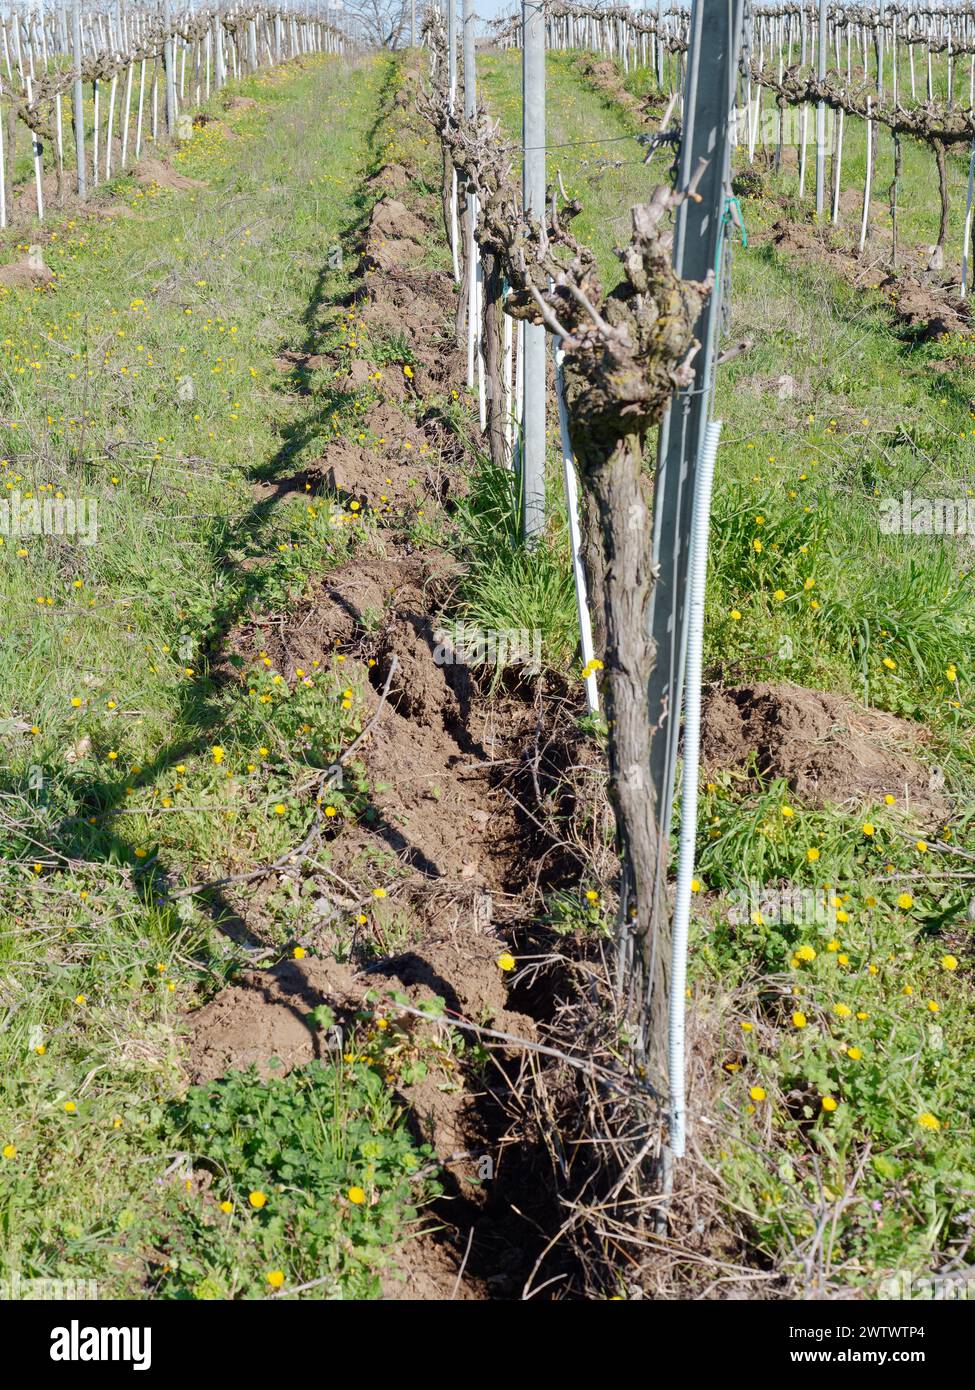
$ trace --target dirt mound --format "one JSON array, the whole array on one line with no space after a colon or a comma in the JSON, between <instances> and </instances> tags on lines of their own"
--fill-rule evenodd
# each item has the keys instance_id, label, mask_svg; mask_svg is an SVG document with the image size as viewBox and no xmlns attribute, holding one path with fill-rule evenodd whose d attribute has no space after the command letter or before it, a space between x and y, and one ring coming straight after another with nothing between
<instances>
[{"instance_id":1,"label":"dirt mound","mask_svg":"<svg viewBox=\"0 0 975 1390\"><path fill-rule=\"evenodd\" d=\"M425 612L408 612L393 619L384 632L381 650L383 665L388 667L394 655L397 661L395 680L390 690L390 699L394 708L405 717L421 723L453 725L460 719L459 698L446 679L447 667L436 660L437 638L433 622ZM466 667L455 668L466 686Z\"/></svg>"},{"instance_id":2,"label":"dirt mound","mask_svg":"<svg viewBox=\"0 0 975 1390\"><path fill-rule=\"evenodd\" d=\"M488 1291L467 1272L463 1278L457 1276L463 1253L463 1241L459 1242L460 1250L453 1249L439 1233L423 1232L407 1241L397 1252L397 1268L385 1271L382 1278L383 1301L420 1301L483 1300L489 1297Z\"/></svg>"},{"instance_id":3,"label":"dirt mound","mask_svg":"<svg viewBox=\"0 0 975 1390\"><path fill-rule=\"evenodd\" d=\"M382 197L373 208L364 240L360 271L377 270L388 271L405 269L414 264L417 258L417 247L424 244L428 237L428 230L421 218L395 198Z\"/></svg>"},{"instance_id":4,"label":"dirt mound","mask_svg":"<svg viewBox=\"0 0 975 1390\"><path fill-rule=\"evenodd\" d=\"M943 287L922 283L906 277L891 275L881 281L879 287L890 295L898 316L922 341L935 340L948 333L964 333L971 330L963 304Z\"/></svg>"},{"instance_id":5,"label":"dirt mound","mask_svg":"<svg viewBox=\"0 0 975 1390\"><path fill-rule=\"evenodd\" d=\"M435 664L431 645L435 636L417 617L399 621L385 640L401 661L389 689L393 707L384 717L381 736L374 739L365 761L377 784L373 802L380 818L375 830L391 849L429 884L448 883L458 890L468 885L511 895L511 901L532 875L533 865L518 857L519 829L512 802L496 784L492 765L515 762L529 722L523 706L499 702L492 710L467 700L468 674L463 667L451 669L450 678Z\"/></svg>"},{"instance_id":6,"label":"dirt mound","mask_svg":"<svg viewBox=\"0 0 975 1390\"><path fill-rule=\"evenodd\" d=\"M135 172L136 181L142 186L155 186L163 189L177 191L186 191L203 187L202 182L187 175L182 174L154 157L141 160Z\"/></svg>"},{"instance_id":7,"label":"dirt mound","mask_svg":"<svg viewBox=\"0 0 975 1390\"><path fill-rule=\"evenodd\" d=\"M52 284L56 277L44 261L41 249L36 246L30 246L28 256L19 261L0 266L0 286L9 289L43 287Z\"/></svg>"},{"instance_id":8,"label":"dirt mound","mask_svg":"<svg viewBox=\"0 0 975 1390\"><path fill-rule=\"evenodd\" d=\"M368 182L371 189L381 194L395 195L406 190L410 183L411 177L410 172L400 163L391 163L386 165L371 178Z\"/></svg>"},{"instance_id":9,"label":"dirt mound","mask_svg":"<svg viewBox=\"0 0 975 1390\"><path fill-rule=\"evenodd\" d=\"M66 180L62 180L60 187L57 174L53 171L44 173L41 183L43 203L48 210L56 206L59 210L67 206L84 206L71 196L66 187ZM36 178L32 170L32 176L23 183L15 185L12 191L12 200L8 202L8 211L12 207L16 214L32 220L36 217L37 207Z\"/></svg>"},{"instance_id":10,"label":"dirt mound","mask_svg":"<svg viewBox=\"0 0 975 1390\"><path fill-rule=\"evenodd\" d=\"M237 139L236 134L227 123L204 112L198 112L193 116L192 125L194 131L200 131L205 129L208 133L216 134L229 139Z\"/></svg>"},{"instance_id":11,"label":"dirt mound","mask_svg":"<svg viewBox=\"0 0 975 1390\"><path fill-rule=\"evenodd\" d=\"M588 85L639 120L646 121L661 109L659 97L637 97L629 91L625 85L623 75L614 60L600 59L588 55L578 58L575 69Z\"/></svg>"},{"instance_id":12,"label":"dirt mound","mask_svg":"<svg viewBox=\"0 0 975 1390\"><path fill-rule=\"evenodd\" d=\"M89 205L86 210L88 215L95 218L112 219L117 218L124 219L136 217L135 209L127 203L101 205Z\"/></svg>"},{"instance_id":13,"label":"dirt mound","mask_svg":"<svg viewBox=\"0 0 975 1390\"><path fill-rule=\"evenodd\" d=\"M970 325L967 306L954 292L950 284L943 284L926 277L919 261L914 275L905 269L892 274L886 267L890 259L889 238L885 254L863 259L844 247L833 244L828 230L815 228L783 218L775 222L769 232L769 241L781 251L808 260L819 260L827 263L857 287L878 289L883 295L900 321L918 341L938 340L943 334L968 332ZM878 209L878 219L884 210Z\"/></svg>"},{"instance_id":14,"label":"dirt mound","mask_svg":"<svg viewBox=\"0 0 975 1390\"><path fill-rule=\"evenodd\" d=\"M351 561L311 584L301 599L267 615L252 615L229 634L213 667L234 682L262 656L291 682L300 670L362 691L364 738L347 765L355 792L349 817L330 820L319 853L226 893L227 903L251 940L280 942L274 903L282 898L305 904L296 938L310 955L268 971L249 971L190 1020L190 1066L200 1079L253 1063L265 1070L275 1056L285 1071L325 1053L331 1040L307 1021L318 1005L328 1005L346 1031L343 1043L369 1036L361 1017L379 1005L391 1025L417 1041L417 1057L430 1058L428 1073L409 1086L392 1061L397 1099L443 1164L444 1199L435 1210L439 1233L420 1233L401 1252L406 1282L389 1279L387 1295L429 1298L489 1297L501 1265L511 1266L502 1291L513 1294L538 1231L512 1212L533 1210L538 1198L533 1131L523 1155L511 1138L511 1100L524 1054L505 1040L487 1074L477 1055L448 1043L442 1024L416 1018L393 999L404 993L414 1008L440 998L447 1018L531 1042L537 1038L536 1022L519 1011L533 1002L534 978L513 980L497 963L503 951L519 953L536 920L537 877L555 853L550 840L534 858L525 814L507 787L536 804L518 776L539 779L538 682L513 678L507 692L485 700L482 674L459 663L438 623L459 568L456 559L415 537L410 524L426 503L441 504L460 488L461 441L445 430L442 398L461 384L465 364L452 336L456 294L449 273L423 265L439 209L407 190L412 176L409 160L373 174L370 191L383 193L371 214L360 263L344 308L366 320L363 350L384 345L376 360L320 354L314 337L279 353L278 366L296 397L304 388L301 371L330 367L337 390L356 394L357 437L323 440L322 455L290 477L254 480L259 514L279 500L329 491L345 503L348 518L372 511L384 525L361 529ZM485 1179L478 1161L506 1153L504 1177ZM417 121L413 96L397 105ZM480 1231L479 1217L491 1208L491 1230ZM529 745L536 751L530 771L524 761ZM332 953L356 967L332 965Z\"/></svg>"},{"instance_id":15,"label":"dirt mound","mask_svg":"<svg viewBox=\"0 0 975 1390\"><path fill-rule=\"evenodd\" d=\"M401 239L408 239L422 245L427 235L427 230L420 218L398 200L385 196L375 206L371 215L369 226L370 237Z\"/></svg>"},{"instance_id":16,"label":"dirt mound","mask_svg":"<svg viewBox=\"0 0 975 1390\"><path fill-rule=\"evenodd\" d=\"M229 650L252 664L261 652L267 652L275 670L294 680L297 667L308 671L315 661L323 662L337 646L346 648L363 642L388 610L403 605L419 609L443 592L458 570L455 560L444 552L428 548L422 557L392 548L389 553L357 555L355 559L325 577L290 608L285 621L253 622L241 625L229 636Z\"/></svg>"},{"instance_id":17,"label":"dirt mound","mask_svg":"<svg viewBox=\"0 0 975 1390\"><path fill-rule=\"evenodd\" d=\"M595 83L600 83L614 86L619 85L619 75L615 63L609 59L601 59L593 57L582 57L577 64L579 72Z\"/></svg>"},{"instance_id":18,"label":"dirt mound","mask_svg":"<svg viewBox=\"0 0 975 1390\"><path fill-rule=\"evenodd\" d=\"M838 696L792 685L762 683L740 688L714 688L705 695L702 711L702 764L710 770L751 766L764 778L784 777L796 795L812 804L837 803L875 804L891 793L918 818L939 819L947 808L927 769L910 751L930 736L922 727L878 710L858 706Z\"/></svg>"},{"instance_id":19,"label":"dirt mound","mask_svg":"<svg viewBox=\"0 0 975 1390\"><path fill-rule=\"evenodd\" d=\"M329 1036L314 1027L309 1015L321 1003L332 1007L339 1019L355 1010L363 996L348 968L332 960L307 959L286 962L269 971L245 971L239 983L222 991L212 1002L191 1016L190 1075L194 1082L215 1080L232 1070L243 1070L254 1064L263 1077L285 1074L293 1068L327 1055ZM275 1058L280 1062L280 1069L271 1065Z\"/></svg>"},{"instance_id":20,"label":"dirt mound","mask_svg":"<svg viewBox=\"0 0 975 1390\"><path fill-rule=\"evenodd\" d=\"M442 272L432 271L425 277L403 272L403 267L386 266L381 276L375 273L382 268L374 257L366 257L364 266L371 284L382 278L386 291L382 299L371 301L364 306L362 317L368 328L374 332L417 334L424 321L435 343L438 329L445 331L449 328L452 316L448 298L449 282ZM457 367L465 364L453 339L440 343L438 354L438 378L442 381L457 380ZM422 390L418 379L415 389Z\"/></svg>"},{"instance_id":21,"label":"dirt mound","mask_svg":"<svg viewBox=\"0 0 975 1390\"><path fill-rule=\"evenodd\" d=\"M804 255L815 254L824 254L826 249L821 231L786 219L780 219L773 224L769 234L769 239L772 244L786 253L796 253Z\"/></svg>"},{"instance_id":22,"label":"dirt mound","mask_svg":"<svg viewBox=\"0 0 975 1390\"><path fill-rule=\"evenodd\" d=\"M225 94L222 102L224 110L228 112L232 112L251 109L256 107L258 103L256 99L240 95L233 95Z\"/></svg>"},{"instance_id":23,"label":"dirt mound","mask_svg":"<svg viewBox=\"0 0 975 1390\"><path fill-rule=\"evenodd\" d=\"M420 1001L434 995L444 998L447 1014L470 1020L490 1020L490 1026L531 1042L536 1038L536 1027L531 1019L507 1008L507 983L497 964L498 940L487 919L480 925L474 910L480 898L471 894L469 916L454 919L446 932L443 925L415 950L385 961L371 971L369 977L372 982L387 980L391 988L403 989L411 998ZM436 1098L428 1096L431 1105Z\"/></svg>"},{"instance_id":24,"label":"dirt mound","mask_svg":"<svg viewBox=\"0 0 975 1390\"><path fill-rule=\"evenodd\" d=\"M416 244L411 238L395 238L379 239L371 237L362 259L360 268L363 273L373 270L388 272L402 269L410 265L415 258Z\"/></svg>"},{"instance_id":25,"label":"dirt mound","mask_svg":"<svg viewBox=\"0 0 975 1390\"><path fill-rule=\"evenodd\" d=\"M402 520L408 507L411 513L426 500L439 495L440 491L432 477L425 473L418 450L413 455L420 466L407 472L389 454L342 442L332 446L320 462L325 486L345 503L355 502L382 517ZM396 445L390 441L389 452L394 452Z\"/></svg>"},{"instance_id":26,"label":"dirt mound","mask_svg":"<svg viewBox=\"0 0 975 1390\"><path fill-rule=\"evenodd\" d=\"M327 1060L351 1039L357 1015L375 1010L397 1020L405 1032L440 1028L399 1010L391 994L405 995L415 1007L441 998L448 1017L485 1023L530 1042L536 1037L533 1021L506 1008L506 984L495 960L501 947L489 925L481 928L473 915L413 950L386 960L370 971L358 973L330 959L312 957L284 962L270 970L246 970L235 983L190 1017L190 1080L203 1083L254 1065L262 1076L281 1075L317 1059ZM462 1149L476 1127L469 1096L455 1092L430 1077L402 1089L425 1135L444 1158ZM335 1025L323 1028L312 1014L323 1005L331 1011Z\"/></svg>"},{"instance_id":27,"label":"dirt mound","mask_svg":"<svg viewBox=\"0 0 975 1390\"><path fill-rule=\"evenodd\" d=\"M401 525L431 501L444 499L446 485L442 469L430 451L421 452L422 436L404 416L399 422L393 422L390 434L380 435L376 443L366 446L339 439L330 444L322 457L311 462L298 473L274 479L260 479L251 484L257 502L268 503L295 496L320 501L323 490L333 494L338 502L362 514L370 512L387 524ZM383 429L377 418L376 430Z\"/></svg>"}]
</instances>

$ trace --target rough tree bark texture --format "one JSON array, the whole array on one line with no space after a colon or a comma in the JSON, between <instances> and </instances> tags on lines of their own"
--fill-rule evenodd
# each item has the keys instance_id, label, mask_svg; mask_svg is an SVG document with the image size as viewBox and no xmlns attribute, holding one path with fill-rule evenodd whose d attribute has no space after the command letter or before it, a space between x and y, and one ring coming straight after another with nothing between
<instances>
[{"instance_id":1,"label":"rough tree bark texture","mask_svg":"<svg viewBox=\"0 0 975 1390\"><path fill-rule=\"evenodd\" d=\"M503 325L502 295L503 281L499 257L493 252L482 252L482 279L484 295L483 336L483 349L486 395L487 436L491 460L496 467L504 467L507 461L507 451L505 441L505 413L507 404L505 400L502 377Z\"/></svg>"},{"instance_id":2,"label":"rough tree bark texture","mask_svg":"<svg viewBox=\"0 0 975 1390\"><path fill-rule=\"evenodd\" d=\"M894 166L892 179L889 188L889 200L891 216L892 234L892 241L891 264L896 270L898 259L898 194L902 160L900 137L895 132L893 136L894 146Z\"/></svg>"},{"instance_id":3,"label":"rough tree bark texture","mask_svg":"<svg viewBox=\"0 0 975 1390\"><path fill-rule=\"evenodd\" d=\"M670 936L668 915L654 897L658 876L658 817L649 773L651 732L647 715L647 690L654 660L649 621L653 578L641 432L616 439L608 454L593 448L591 439L577 426L571 433L586 504L583 512L584 558L589 589L595 600L594 623L597 650L605 655L602 691L610 736L608 740L609 792L615 815L622 867L620 931L632 936L635 967L627 984L627 1011L637 1031L646 1040L652 1080L662 1088L666 1072L667 1009ZM649 996L650 1015L644 1011Z\"/></svg>"},{"instance_id":4,"label":"rough tree bark texture","mask_svg":"<svg viewBox=\"0 0 975 1390\"><path fill-rule=\"evenodd\" d=\"M18 128L17 114L14 105L8 105L6 112L6 166L5 170L6 192L6 205L9 213L13 206L13 175L16 156L16 147Z\"/></svg>"},{"instance_id":5,"label":"rough tree bark texture","mask_svg":"<svg viewBox=\"0 0 975 1390\"><path fill-rule=\"evenodd\" d=\"M944 143L939 139L932 139L931 143L935 156L939 181L940 203L940 221L937 245L938 249L943 252L948 237L949 225L949 199L948 176Z\"/></svg>"},{"instance_id":6,"label":"rough tree bark texture","mask_svg":"<svg viewBox=\"0 0 975 1390\"><path fill-rule=\"evenodd\" d=\"M449 248L451 244L452 229L451 222L451 213L453 168L446 151L443 153L443 174L441 192L442 215L443 219L445 238Z\"/></svg>"},{"instance_id":7,"label":"rough tree bark texture","mask_svg":"<svg viewBox=\"0 0 975 1390\"><path fill-rule=\"evenodd\" d=\"M455 316L455 338L458 348L466 352L468 330L467 326L471 276L473 272L467 252L470 244L470 217L465 185L459 180L458 189L458 234L460 241L460 278Z\"/></svg>"}]
</instances>

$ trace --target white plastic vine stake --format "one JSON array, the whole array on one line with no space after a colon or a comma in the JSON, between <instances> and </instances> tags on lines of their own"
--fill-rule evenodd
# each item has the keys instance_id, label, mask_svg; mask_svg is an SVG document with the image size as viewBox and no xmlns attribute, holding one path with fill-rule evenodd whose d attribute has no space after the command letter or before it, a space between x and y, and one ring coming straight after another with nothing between
<instances>
[{"instance_id":1,"label":"white plastic vine stake","mask_svg":"<svg viewBox=\"0 0 975 1390\"><path fill-rule=\"evenodd\" d=\"M872 183L873 163L873 123L871 119L872 97L866 96L866 165L862 216L859 240L859 252L863 252L866 240L869 218Z\"/></svg>"},{"instance_id":2,"label":"white plastic vine stake","mask_svg":"<svg viewBox=\"0 0 975 1390\"><path fill-rule=\"evenodd\" d=\"M524 325L524 423L521 452L521 470L524 536L527 544L532 545L545 529L546 387L546 330L542 324ZM544 217L546 196L545 35L544 0L522 0L523 59L523 147L524 155L523 198L525 209L539 218Z\"/></svg>"},{"instance_id":3,"label":"white plastic vine stake","mask_svg":"<svg viewBox=\"0 0 975 1390\"><path fill-rule=\"evenodd\" d=\"M966 211L962 252L961 298L967 296L970 261L970 255L973 209L973 195L975 195L975 140L973 140L970 156L968 177Z\"/></svg>"},{"instance_id":4,"label":"white plastic vine stake","mask_svg":"<svg viewBox=\"0 0 975 1390\"><path fill-rule=\"evenodd\" d=\"M579 521L578 484L569 432L568 415L564 391L563 361L564 355L559 339L553 337L552 342L557 404L563 465L563 475L582 656L586 672L585 685L589 714L599 714L599 702L597 680L591 665L595 657L585 574L581 556L582 541Z\"/></svg>"}]
</instances>

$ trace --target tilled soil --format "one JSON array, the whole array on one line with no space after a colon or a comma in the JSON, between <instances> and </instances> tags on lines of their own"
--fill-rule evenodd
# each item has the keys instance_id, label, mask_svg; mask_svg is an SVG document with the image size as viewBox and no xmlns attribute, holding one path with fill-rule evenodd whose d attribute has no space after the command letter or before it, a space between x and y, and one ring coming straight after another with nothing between
<instances>
[{"instance_id":1,"label":"tilled soil","mask_svg":"<svg viewBox=\"0 0 975 1390\"><path fill-rule=\"evenodd\" d=\"M369 788L369 813L341 827L327 844L334 872L309 883L307 866L278 874L284 888L312 890L298 940L310 954L265 970L248 970L190 1019L188 1073L205 1081L253 1064L267 1075L328 1056L334 1042L306 1021L319 1005L329 1006L340 1028L377 1006L396 1016L395 993L415 1007L437 997L449 1018L484 1026L530 1044L541 1035L549 1002L522 986L515 1006L498 954L521 950L537 926L537 879L575 881L587 856L605 851L605 827L593 819L593 844L554 843L539 826L540 803L549 799L568 826L574 809L559 772L595 756L591 743L549 745L540 731L554 724L553 709L580 712L580 703L545 677L520 680L489 700L474 671L444 660L439 621L458 575L458 560L436 547L412 543L404 525L422 507L448 506L464 482L456 466L458 447L426 400L461 386L465 363L452 337L454 287L448 275L425 264L429 247L443 236L407 158L374 174L368 188L378 196L361 239L358 277L351 298L371 334L396 333L409 344L412 374L364 359L343 366L345 389L371 391L363 422L366 444L337 440L299 474L255 480L255 499L263 504L326 490L379 522L348 563L316 580L290 610L241 622L230 635L221 669L225 680L240 679L231 655L251 664L262 654L288 679L341 653L351 683L366 691L365 719L376 721L361 750L362 773ZM432 1072L412 1085L393 1081L411 1124L443 1164L445 1193L427 1224L400 1249L384 1290L387 1298L516 1298L559 1209L529 1142L506 1143L521 1053L513 1046L495 1055L488 1072L459 1064L448 1077ZM739 689L712 689L704 703L704 766L751 768L763 777L784 777L797 795L812 802L875 801L892 791L921 819L937 819L945 808L915 750L924 732L906 722L818 691L759 684ZM387 925L371 920L342 964L333 958L339 925L360 911L370 865L394 863ZM318 343L284 348L277 364L299 394L307 372L339 370ZM260 939L268 884L230 895L243 922ZM404 126L416 121L409 88L396 101ZM476 1183L484 1156L499 1160L493 1181Z\"/></svg>"},{"instance_id":2,"label":"tilled soil","mask_svg":"<svg viewBox=\"0 0 975 1390\"><path fill-rule=\"evenodd\" d=\"M839 696L788 684L759 683L741 688L716 687L705 694L702 710L702 764L708 769L753 767L763 778L784 778L795 794L812 805L851 803L868 806L879 804L887 794L893 795L919 822L937 822L945 815L946 805L929 768L913 752L931 738L926 728L875 709L859 706Z\"/></svg>"},{"instance_id":3,"label":"tilled soil","mask_svg":"<svg viewBox=\"0 0 975 1390\"><path fill-rule=\"evenodd\" d=\"M406 165L392 164L370 181L379 195L362 236L358 281L351 298L370 335L395 332L409 343L411 371L361 360L343 368L342 389L367 391L362 445L339 439L298 476L262 476L253 486L258 504L326 492L379 522L347 564L317 580L290 611L243 621L231 633L216 666L225 680L240 680L238 658L250 665L264 653L287 678L341 654L350 683L365 691L365 720L377 720L360 753L369 793L368 814L341 828L327 846L341 873L315 884L300 941L310 955L266 970L247 970L190 1019L188 1073L196 1081L255 1064L262 1074L279 1074L328 1054L329 1036L307 1023L314 1008L327 1004L341 1027L396 993L417 1005L438 997L451 1018L472 1021L531 1043L538 1035L535 1019L509 1004L509 985L497 959L532 916L535 877L530 826L503 784L517 775L523 749L537 734L539 680L525 680L489 701L473 671L446 658L438 619L459 571L456 559L433 546L415 547L402 528L422 508L443 506L462 484L455 467L457 447L424 399L462 386L464 363L451 334L454 288L447 274L423 264L430 244L442 236ZM509 1165L518 1183L473 1184L485 1153L496 1154L509 1124L504 1112L517 1072L518 1048L499 1057L488 1078L458 1065L452 1079L432 1072L422 1081L396 1087L414 1128L445 1164L447 1194L435 1211L439 1231L407 1240L388 1282L388 1297L514 1297L537 1235L511 1214L512 1203L529 1209L547 1198L522 1190L524 1164ZM346 965L331 959L339 919L347 921L372 865L395 863L385 930L374 916ZM340 370L327 352L307 343L281 351L276 365L300 393L306 372ZM264 906L275 887L266 883L230 895L244 925L260 940ZM296 890L301 869L277 877Z\"/></svg>"},{"instance_id":4,"label":"tilled soil","mask_svg":"<svg viewBox=\"0 0 975 1390\"><path fill-rule=\"evenodd\" d=\"M871 254L870 243L863 258L832 240L828 232L783 217L774 223L767 238L777 249L788 255L825 262L858 288L874 288L884 296L896 318L916 341L938 340L949 334L967 334L972 330L967 302L959 297L954 286L925 270L919 252L901 252L902 268L895 273L888 268L890 253L889 236L886 240L883 255Z\"/></svg>"}]
</instances>

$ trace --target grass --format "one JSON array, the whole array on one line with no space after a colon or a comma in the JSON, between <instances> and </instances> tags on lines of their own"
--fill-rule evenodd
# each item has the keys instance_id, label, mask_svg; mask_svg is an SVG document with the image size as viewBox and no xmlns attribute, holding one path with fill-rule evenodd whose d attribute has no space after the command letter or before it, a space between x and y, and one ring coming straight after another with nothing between
<instances>
[{"instance_id":1,"label":"grass","mask_svg":"<svg viewBox=\"0 0 975 1390\"><path fill-rule=\"evenodd\" d=\"M360 1062L337 1067L313 1063L283 1078L260 1080L253 1074L232 1073L220 1085L194 1087L170 1110L166 1138L212 1179L203 1202L191 1179L168 1196L157 1219L164 1260L153 1295L166 1298L258 1297L271 1289L315 1284L323 1297L366 1299L379 1296L384 1246L395 1242L405 1222L416 1218L416 1195L430 1195L430 1184L421 1176L421 1161L431 1153L417 1150L394 1107L390 1090L376 1071Z\"/></svg>"},{"instance_id":2,"label":"grass","mask_svg":"<svg viewBox=\"0 0 975 1390\"><path fill-rule=\"evenodd\" d=\"M0 1211L5 1269L24 1277L96 1278L102 1297L255 1298L310 1282L310 1296L373 1298L388 1254L434 1188L427 1155L411 1138L368 1056L393 1069L411 1056L403 1038L370 1035L343 1060L264 1081L250 1074L183 1092L179 1043L184 1013L251 960L270 963L292 949L305 902L269 895L261 951L247 955L231 905L162 891L269 861L299 841L316 813L301 788L362 728L361 695L335 651L290 683L263 654L245 671L226 635L304 596L311 579L374 543L377 521L295 494L273 502L253 484L288 480L335 438L358 440L372 394L342 387L342 363L408 364L408 344L395 334L365 346L356 313L342 309L350 233L367 209L363 175L395 150L378 112L396 66L380 59L356 67L321 61L243 84L258 103L233 118L233 133L206 126L178 157L180 170L208 184L176 196L119 179L115 191L131 216L66 220L32 232L58 276L56 292L0 296L0 472L7 497L97 503L97 543L56 536L4 536L0 565L7 603L1 670L0 861ZM920 1271L965 1251L972 1195L971 816L960 795L971 775L970 652L975 611L964 550L940 536L888 537L878 524L882 497L969 489L973 430L963 344L919 345L901 331L880 294L854 292L827 264L797 264L756 241L735 256L732 334L755 337L755 349L721 372L717 405L725 424L715 495L706 656L709 679L786 679L855 696L926 722L953 808L942 824L918 828L899 805L806 807L782 785L725 773L702 790L691 1007L713 1044L704 1061L719 1137L701 1143L754 1256L798 1278L875 1290L891 1270ZM481 628L539 630L546 664L571 668L577 642L556 439L551 437L547 543L525 557L510 479L479 460L456 513L413 518L415 541L446 540L467 562L453 617ZM645 195L648 179L627 115L584 85L569 55L551 57L548 136L587 209L576 225L611 284L628 204ZM484 55L483 93L514 135L519 123L516 55ZM607 930L602 911L565 892L549 904L555 931ZM335 352L337 372L276 368L283 347ZM918 213L905 214L905 235L924 235L934 172L917 165ZM339 819L358 815L364 790L354 775L334 803ZM782 212L772 200L745 205L753 235ZM459 424L472 405L456 393L435 407Z\"/></svg>"},{"instance_id":3,"label":"grass","mask_svg":"<svg viewBox=\"0 0 975 1390\"><path fill-rule=\"evenodd\" d=\"M743 204L750 245L734 252L730 338L753 337L756 346L720 372L715 413L724 423L715 487L705 644L706 675L729 683L782 679L838 692L922 721L934 732L932 759L956 796L946 824L920 828L895 804L815 808L803 805L784 785L726 773L702 791L691 973L695 1025L705 1039L706 1100L719 1129L698 1136L729 1213L758 1259L772 1260L805 1289L854 1285L874 1293L891 1271L926 1272L965 1248L975 1175L969 1163L973 1109L969 895L973 839L965 795L972 769L971 651L975 606L965 542L935 535L891 536L881 530L881 499L909 490L918 496L965 496L972 488L972 427L964 344L918 344L902 331L882 295L852 289L829 265L786 258L760 237L783 210L770 196ZM607 157L609 135L636 128L583 80L570 54L551 55L547 118L551 170L561 162L563 143L590 137ZM647 170L627 165L576 183L587 205L584 234L607 276L629 204L647 195ZM935 239L937 175L926 153L905 146L901 241ZM518 129L517 54L491 54L481 66L483 91L512 136ZM858 178L862 133L850 128L843 185ZM791 173L771 186L801 216ZM644 70L626 80L635 94L653 84ZM952 161L953 210L959 210L959 161ZM887 179L883 146L876 187Z\"/></svg>"},{"instance_id":4,"label":"grass","mask_svg":"<svg viewBox=\"0 0 975 1390\"><path fill-rule=\"evenodd\" d=\"M543 664L553 669L566 669L572 664L579 641L574 589L570 567L565 506L557 499L549 516L544 541L529 552L522 546L519 501L512 471L493 467L488 459L480 458L471 472L469 493L458 504L451 541L466 564L452 609L458 623L482 633L529 633L529 645L536 634ZM499 680L505 664L500 660L494 670Z\"/></svg>"},{"instance_id":5,"label":"grass","mask_svg":"<svg viewBox=\"0 0 975 1390\"><path fill-rule=\"evenodd\" d=\"M381 1249L399 1234L428 1186L405 1178L414 1148L363 1068L328 1068L280 1081L266 1091L241 1078L215 1102L227 1135L237 1133L248 1107L267 1106L305 1136L287 1171L273 1148L213 1147L200 1129L214 1102L179 1101L181 1016L245 961L227 906L166 898L161 889L270 860L301 839L314 811L297 789L310 768L327 766L361 726L359 699L332 653L291 685L260 658L242 686L218 679L233 625L281 606L354 550L366 527L351 513L294 496L273 504L254 492L254 480L289 478L336 433L352 434L361 402L346 400L327 379L298 394L273 364L281 347L344 340L351 332L335 307L349 284L341 252L365 208L361 180L376 152L371 131L390 65L316 60L241 84L254 101L225 128L207 125L177 157L177 167L201 185L178 195L117 180L124 217L56 220L32 231L57 277L55 292L13 292L0 297L0 472L7 497L84 500L97 510L97 536L6 535L0 553L6 608L0 675L5 763L0 786L0 958L3 974L0 1196L4 1265L24 1277L95 1277L102 1296L254 1296L272 1291L268 1270L298 1282L327 1263L329 1279L311 1295L373 1296ZM172 1177L173 1156L191 1147L234 1203L231 1216ZM282 948L295 932L297 910L271 901L269 932ZM335 798L338 816L350 815L355 786ZM260 1181L269 1199L259 1212L246 1195Z\"/></svg>"}]
</instances>

